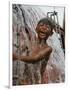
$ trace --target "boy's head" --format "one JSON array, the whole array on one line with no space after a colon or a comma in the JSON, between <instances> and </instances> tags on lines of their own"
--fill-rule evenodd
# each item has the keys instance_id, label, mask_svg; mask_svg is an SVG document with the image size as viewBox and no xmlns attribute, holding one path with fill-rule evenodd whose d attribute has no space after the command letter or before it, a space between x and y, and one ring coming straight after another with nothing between
<instances>
[{"instance_id":1,"label":"boy's head","mask_svg":"<svg viewBox=\"0 0 69 90\"><path fill-rule=\"evenodd\" d=\"M38 23L36 29L37 34L38 32L38 38L42 40L43 39L47 40L47 38L51 35L52 35L53 32L52 31L54 27L54 26L50 20L51 19L45 18L43 19L41 19Z\"/></svg>"}]
</instances>

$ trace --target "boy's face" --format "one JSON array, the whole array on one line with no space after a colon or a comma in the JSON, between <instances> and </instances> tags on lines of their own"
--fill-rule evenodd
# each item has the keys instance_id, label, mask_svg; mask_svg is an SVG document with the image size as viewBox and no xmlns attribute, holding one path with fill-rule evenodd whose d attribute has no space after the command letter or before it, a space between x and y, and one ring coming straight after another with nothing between
<instances>
[{"instance_id":1,"label":"boy's face","mask_svg":"<svg viewBox=\"0 0 69 90\"><path fill-rule=\"evenodd\" d=\"M46 39L46 41L49 36L50 34L51 36L51 30L50 25L44 24L41 22L42 23L38 24L36 30L38 34L38 38L42 40L42 39Z\"/></svg>"}]
</instances>

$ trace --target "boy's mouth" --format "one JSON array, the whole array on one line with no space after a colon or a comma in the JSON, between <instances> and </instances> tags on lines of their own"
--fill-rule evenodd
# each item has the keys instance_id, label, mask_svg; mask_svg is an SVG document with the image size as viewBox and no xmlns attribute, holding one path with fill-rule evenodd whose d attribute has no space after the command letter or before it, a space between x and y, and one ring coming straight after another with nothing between
<instances>
[{"instance_id":1,"label":"boy's mouth","mask_svg":"<svg viewBox=\"0 0 69 90\"><path fill-rule=\"evenodd\" d=\"M42 33L40 33L39 36L41 38L46 38L46 34Z\"/></svg>"}]
</instances>

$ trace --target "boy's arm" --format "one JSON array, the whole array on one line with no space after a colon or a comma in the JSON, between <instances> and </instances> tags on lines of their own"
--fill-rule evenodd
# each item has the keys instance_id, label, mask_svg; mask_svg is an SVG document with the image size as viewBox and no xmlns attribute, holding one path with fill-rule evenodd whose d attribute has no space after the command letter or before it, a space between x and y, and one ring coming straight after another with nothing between
<instances>
[{"instance_id":1,"label":"boy's arm","mask_svg":"<svg viewBox=\"0 0 69 90\"><path fill-rule=\"evenodd\" d=\"M47 59L49 56L52 51L52 48L48 46L49 47L45 47L39 50L40 51L35 50L37 51L32 53L35 53L30 55L32 56L19 56L15 54L13 54L13 60L19 60L27 62L34 62L42 60L43 58ZM46 57L47 55L47 58Z\"/></svg>"}]
</instances>

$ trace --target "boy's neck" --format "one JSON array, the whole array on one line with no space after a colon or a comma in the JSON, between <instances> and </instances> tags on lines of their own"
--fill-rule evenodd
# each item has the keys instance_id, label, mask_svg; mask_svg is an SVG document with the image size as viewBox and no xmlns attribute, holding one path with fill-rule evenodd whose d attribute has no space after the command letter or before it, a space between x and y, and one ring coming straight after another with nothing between
<instances>
[{"instance_id":1,"label":"boy's neck","mask_svg":"<svg viewBox=\"0 0 69 90\"><path fill-rule=\"evenodd\" d=\"M46 44L46 40L44 39L42 40L38 40L38 43L43 46L44 45Z\"/></svg>"}]
</instances>

